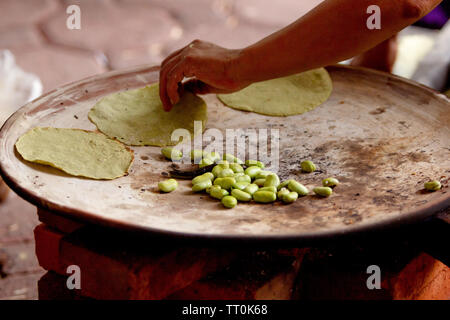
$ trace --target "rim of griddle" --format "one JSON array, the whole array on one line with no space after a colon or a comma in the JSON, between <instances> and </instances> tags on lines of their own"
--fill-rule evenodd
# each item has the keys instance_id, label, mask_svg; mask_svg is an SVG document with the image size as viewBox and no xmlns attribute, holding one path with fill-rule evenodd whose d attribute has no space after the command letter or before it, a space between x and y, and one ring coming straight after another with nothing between
<instances>
[{"instance_id":1,"label":"rim of griddle","mask_svg":"<svg viewBox=\"0 0 450 320\"><path fill-rule=\"evenodd\" d=\"M227 240L255 242L277 241L288 242L319 240L347 235L355 235L360 233L396 227L421 221L438 213L450 207L450 193L442 199L430 203L425 207L405 213L395 217L387 218L381 221L359 225L355 224L338 229L290 234L277 235L263 234L259 235L251 234L209 234L190 232L171 231L154 227L142 226L111 218L100 217L90 212L61 205L41 198L38 194L20 186L18 182L5 170L3 162L0 161L0 174L8 186L22 198L41 209L47 210L72 220L88 223L113 229L142 234L199 240ZM74 82L65 85L48 92L23 106L7 119L0 130L0 140L4 135L4 130L21 115L21 111L31 104L52 94L57 91L93 82L100 78L119 76L132 72L152 72L160 70L158 66L139 66L119 71L113 71L93 76ZM343 65L335 65L326 67L329 71L347 69L384 76L413 86L432 94L436 98L449 102L445 95L429 87L401 77L380 71L362 67Z\"/></svg>"}]
</instances>

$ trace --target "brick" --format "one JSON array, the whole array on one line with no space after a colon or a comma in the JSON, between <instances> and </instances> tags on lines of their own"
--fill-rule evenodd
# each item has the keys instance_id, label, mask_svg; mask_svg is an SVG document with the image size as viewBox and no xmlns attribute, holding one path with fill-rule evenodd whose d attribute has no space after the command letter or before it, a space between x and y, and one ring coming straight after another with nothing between
<instances>
[{"instance_id":1,"label":"brick","mask_svg":"<svg viewBox=\"0 0 450 320\"><path fill-rule=\"evenodd\" d=\"M425 253L422 253L414 259L397 275L388 281L392 293L393 299L398 300L450 300L450 268L438 260Z\"/></svg>"},{"instance_id":2,"label":"brick","mask_svg":"<svg viewBox=\"0 0 450 320\"><path fill-rule=\"evenodd\" d=\"M37 299L37 282L44 272L39 272L23 275L9 276L0 280L0 300L21 300L30 299L34 300Z\"/></svg>"},{"instance_id":3,"label":"brick","mask_svg":"<svg viewBox=\"0 0 450 320\"><path fill-rule=\"evenodd\" d=\"M54 12L57 7L58 9L58 4L57 0L38 0L28 1L6 0L2 0L0 3L0 12L2 12L2 16L0 20L0 28L24 25L31 25L47 17Z\"/></svg>"},{"instance_id":4,"label":"brick","mask_svg":"<svg viewBox=\"0 0 450 320\"><path fill-rule=\"evenodd\" d=\"M88 300L80 296L78 290L69 290L66 284L67 278L52 272L48 272L39 279L38 284L38 292L39 300Z\"/></svg>"},{"instance_id":5,"label":"brick","mask_svg":"<svg viewBox=\"0 0 450 320\"><path fill-rule=\"evenodd\" d=\"M46 270L50 270L64 274L66 270L67 266L61 264L60 259L60 244L64 234L50 228L43 224L41 224L36 227L34 231L35 241L35 250L38 261L40 266Z\"/></svg>"},{"instance_id":6,"label":"brick","mask_svg":"<svg viewBox=\"0 0 450 320\"><path fill-rule=\"evenodd\" d=\"M33 229L38 223L35 207L19 197L15 193L11 192L4 202L0 203L0 245L4 246L9 243L13 243L27 241L33 241Z\"/></svg>"},{"instance_id":7,"label":"brick","mask_svg":"<svg viewBox=\"0 0 450 320\"><path fill-rule=\"evenodd\" d=\"M50 212L44 209L38 208L37 211L39 220L47 226L56 231L66 234L73 232L85 225L84 224Z\"/></svg>"},{"instance_id":8,"label":"brick","mask_svg":"<svg viewBox=\"0 0 450 320\"><path fill-rule=\"evenodd\" d=\"M4 276L8 276L16 274L21 274L30 273L38 271L42 271L36 260L34 243L19 243L17 244L11 244L4 246L0 246L0 264L1 272Z\"/></svg>"},{"instance_id":9,"label":"brick","mask_svg":"<svg viewBox=\"0 0 450 320\"><path fill-rule=\"evenodd\" d=\"M270 0L239 0L234 2L233 11L240 20L261 25L267 25L279 28L286 26L299 18L324 0L312 0L304 1L292 0L278 1L278 2Z\"/></svg>"},{"instance_id":10,"label":"brick","mask_svg":"<svg viewBox=\"0 0 450 320\"><path fill-rule=\"evenodd\" d=\"M47 36L52 42L76 48L81 48L100 51L107 53L114 50L122 50L139 45L146 46L156 43L162 43L168 39L173 31L173 28L179 28L179 26L166 10L149 5L141 6L115 6L112 2L83 0L84 1L67 1L66 4L79 4L81 11L81 30L69 30L66 26L67 13L63 10L43 25L43 29Z\"/></svg>"},{"instance_id":11,"label":"brick","mask_svg":"<svg viewBox=\"0 0 450 320\"><path fill-rule=\"evenodd\" d=\"M228 263L235 255L231 252L225 252L219 249L183 248L171 246L164 246L160 244L155 248L135 240L126 241L124 237L113 236L105 232L98 230L93 231L86 227L79 230L69 235L63 235L41 224L36 230L36 251L40 263L45 269L57 272L62 275L66 275L65 270L68 265L78 265L81 270L82 287L80 292L82 296L98 299L160 299L198 280Z\"/></svg>"},{"instance_id":12,"label":"brick","mask_svg":"<svg viewBox=\"0 0 450 320\"><path fill-rule=\"evenodd\" d=\"M48 91L64 84L106 71L99 57L94 54L80 50L71 50L64 48L50 46L46 47L37 47L24 50L13 49L12 51L15 55L17 64L27 72L31 72L39 76L44 86L44 91Z\"/></svg>"},{"instance_id":13,"label":"brick","mask_svg":"<svg viewBox=\"0 0 450 320\"><path fill-rule=\"evenodd\" d=\"M297 275L306 249L298 250L299 251L281 253L277 251L273 252L265 252L247 253L247 257L242 257L234 262L223 271L220 271L205 278L195 282L191 285L171 295L166 299L181 300L287 300L291 298L292 293Z\"/></svg>"}]
</instances>

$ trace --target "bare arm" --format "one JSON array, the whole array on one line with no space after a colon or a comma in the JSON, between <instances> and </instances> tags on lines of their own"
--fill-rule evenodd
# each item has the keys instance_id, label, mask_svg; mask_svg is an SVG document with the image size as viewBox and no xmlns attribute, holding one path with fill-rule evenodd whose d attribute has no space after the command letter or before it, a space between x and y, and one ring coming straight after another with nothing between
<instances>
[{"instance_id":1,"label":"bare arm","mask_svg":"<svg viewBox=\"0 0 450 320\"><path fill-rule=\"evenodd\" d=\"M175 52L162 62L160 77L160 95L165 109L170 110L171 106L179 100L179 84L186 76L195 78L184 85L188 89L198 93L221 92L233 92L255 82L288 75L331 64L350 58L373 47L422 17L439 4L443 0L327 0L290 25L252 45L240 50L230 50L197 40L186 47ZM369 16L366 11L370 5L378 5L381 10L381 29L369 30L366 26L366 21Z\"/></svg>"}]
</instances>

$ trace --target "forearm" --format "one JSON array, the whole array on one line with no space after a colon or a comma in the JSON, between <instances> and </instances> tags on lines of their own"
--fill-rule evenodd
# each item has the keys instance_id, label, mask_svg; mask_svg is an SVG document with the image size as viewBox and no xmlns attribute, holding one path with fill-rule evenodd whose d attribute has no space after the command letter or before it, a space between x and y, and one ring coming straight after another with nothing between
<instances>
[{"instance_id":1,"label":"forearm","mask_svg":"<svg viewBox=\"0 0 450 320\"><path fill-rule=\"evenodd\" d=\"M245 82L255 82L288 75L331 64L350 58L371 48L419 19L439 4L442 0L329 0L322 3L307 14L292 24L260 41L240 51L239 57L233 66L237 69L232 71ZM381 29L369 30L366 25L366 21L370 15L365 12L370 5L378 5L381 10Z\"/></svg>"}]
</instances>

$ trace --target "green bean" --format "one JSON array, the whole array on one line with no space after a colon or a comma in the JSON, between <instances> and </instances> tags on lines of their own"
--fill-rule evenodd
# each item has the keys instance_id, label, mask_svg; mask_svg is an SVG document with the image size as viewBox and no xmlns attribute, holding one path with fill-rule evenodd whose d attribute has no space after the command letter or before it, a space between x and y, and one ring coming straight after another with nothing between
<instances>
[{"instance_id":1,"label":"green bean","mask_svg":"<svg viewBox=\"0 0 450 320\"><path fill-rule=\"evenodd\" d=\"M277 188L274 186L270 186L266 187L263 187L258 190L261 191L268 191L272 192L276 194L277 192Z\"/></svg>"},{"instance_id":2,"label":"green bean","mask_svg":"<svg viewBox=\"0 0 450 320\"><path fill-rule=\"evenodd\" d=\"M232 163L231 162L230 167L235 173L243 173L244 171L243 167L240 164L236 163Z\"/></svg>"},{"instance_id":3,"label":"green bean","mask_svg":"<svg viewBox=\"0 0 450 320\"><path fill-rule=\"evenodd\" d=\"M231 195L235 197L238 201L245 202L251 201L253 196L241 190L237 189L233 189L231 192Z\"/></svg>"},{"instance_id":4,"label":"green bean","mask_svg":"<svg viewBox=\"0 0 450 320\"><path fill-rule=\"evenodd\" d=\"M232 188L238 189L240 190L244 190L246 186L247 186L251 183L247 182L240 181L242 182L237 182L234 184L233 184Z\"/></svg>"},{"instance_id":5,"label":"green bean","mask_svg":"<svg viewBox=\"0 0 450 320\"><path fill-rule=\"evenodd\" d=\"M212 173L216 178L219 177L220 173L223 169L221 166L217 165L213 167L212 172Z\"/></svg>"},{"instance_id":6,"label":"green bean","mask_svg":"<svg viewBox=\"0 0 450 320\"><path fill-rule=\"evenodd\" d=\"M314 172L316 170L316 166L315 165L312 161L308 160L301 162L301 165L302 171L309 173Z\"/></svg>"},{"instance_id":7,"label":"green bean","mask_svg":"<svg viewBox=\"0 0 450 320\"><path fill-rule=\"evenodd\" d=\"M226 168L228 169L223 169L219 174L219 178L230 177L234 177L234 173L232 169L230 168Z\"/></svg>"},{"instance_id":8,"label":"green bean","mask_svg":"<svg viewBox=\"0 0 450 320\"><path fill-rule=\"evenodd\" d=\"M200 161L199 166L199 168L203 168L203 167L214 164L213 160L212 160L208 158L204 158Z\"/></svg>"},{"instance_id":9,"label":"green bean","mask_svg":"<svg viewBox=\"0 0 450 320\"><path fill-rule=\"evenodd\" d=\"M177 189L178 183L175 179L167 179L169 180L165 180L158 183L158 188L161 192L168 193L173 191Z\"/></svg>"},{"instance_id":10,"label":"green bean","mask_svg":"<svg viewBox=\"0 0 450 320\"><path fill-rule=\"evenodd\" d=\"M440 189L441 189L441 184L440 182L436 180L431 180L433 181L429 181L424 184L424 188L429 191L436 191Z\"/></svg>"},{"instance_id":11,"label":"green bean","mask_svg":"<svg viewBox=\"0 0 450 320\"><path fill-rule=\"evenodd\" d=\"M279 191L281 188L287 188L288 185L291 180L290 179L288 180L283 181L285 182L279 183L281 184L277 187Z\"/></svg>"},{"instance_id":12,"label":"green bean","mask_svg":"<svg viewBox=\"0 0 450 320\"><path fill-rule=\"evenodd\" d=\"M198 149L194 149L192 150L191 151L191 160L195 162L193 163L199 163L203 157L203 151Z\"/></svg>"},{"instance_id":13,"label":"green bean","mask_svg":"<svg viewBox=\"0 0 450 320\"><path fill-rule=\"evenodd\" d=\"M264 187L274 186L276 189L280 183L280 181L279 177L275 174L271 174L267 176L264 185Z\"/></svg>"},{"instance_id":14,"label":"green bean","mask_svg":"<svg viewBox=\"0 0 450 320\"><path fill-rule=\"evenodd\" d=\"M256 160L247 160L246 159L245 164L247 167L252 166L257 166L261 168L264 168L265 167L264 163L261 162Z\"/></svg>"},{"instance_id":15,"label":"green bean","mask_svg":"<svg viewBox=\"0 0 450 320\"><path fill-rule=\"evenodd\" d=\"M339 183L338 179L331 177L322 180L322 185L325 187L330 187L332 188L338 185Z\"/></svg>"},{"instance_id":16,"label":"green bean","mask_svg":"<svg viewBox=\"0 0 450 320\"><path fill-rule=\"evenodd\" d=\"M294 180L290 180L288 184L288 189L291 191L297 192L299 196L306 196L309 192L309 191L305 186L298 182Z\"/></svg>"},{"instance_id":17,"label":"green bean","mask_svg":"<svg viewBox=\"0 0 450 320\"><path fill-rule=\"evenodd\" d=\"M211 180L207 179L209 180L203 180L193 185L192 190L194 192L198 192L206 190L206 188L213 186Z\"/></svg>"},{"instance_id":18,"label":"green bean","mask_svg":"<svg viewBox=\"0 0 450 320\"><path fill-rule=\"evenodd\" d=\"M237 204L237 199L235 197L227 195L228 196L224 196L221 200L222 204L227 208L232 208L236 206Z\"/></svg>"},{"instance_id":19,"label":"green bean","mask_svg":"<svg viewBox=\"0 0 450 320\"><path fill-rule=\"evenodd\" d=\"M277 194L278 199L282 199L283 195L291 193L290 192L286 187L285 189L284 187L280 189Z\"/></svg>"},{"instance_id":20,"label":"green bean","mask_svg":"<svg viewBox=\"0 0 450 320\"><path fill-rule=\"evenodd\" d=\"M263 187L266 180L267 179L257 179L252 182L260 187Z\"/></svg>"},{"instance_id":21,"label":"green bean","mask_svg":"<svg viewBox=\"0 0 450 320\"><path fill-rule=\"evenodd\" d=\"M204 180L212 180L214 179L214 175L210 172L207 172L203 174L196 177L192 179L192 184L194 185Z\"/></svg>"},{"instance_id":22,"label":"green bean","mask_svg":"<svg viewBox=\"0 0 450 320\"><path fill-rule=\"evenodd\" d=\"M251 166L245 169L245 174L246 174L252 178L254 178L261 172L261 168L260 168L256 166Z\"/></svg>"},{"instance_id":23,"label":"green bean","mask_svg":"<svg viewBox=\"0 0 450 320\"><path fill-rule=\"evenodd\" d=\"M210 196L219 200L220 200L225 196L229 195L229 193L227 190L223 189L219 186L212 186L210 190Z\"/></svg>"},{"instance_id":24,"label":"green bean","mask_svg":"<svg viewBox=\"0 0 450 320\"><path fill-rule=\"evenodd\" d=\"M236 182L234 178L235 177L226 177L222 178L218 178L214 180L214 185L218 185L221 186L222 189L231 189L231 188Z\"/></svg>"},{"instance_id":25,"label":"green bean","mask_svg":"<svg viewBox=\"0 0 450 320\"><path fill-rule=\"evenodd\" d=\"M182 157L182 153L181 151L171 147L165 147L161 149L161 152L164 157L170 160L180 160Z\"/></svg>"},{"instance_id":26,"label":"green bean","mask_svg":"<svg viewBox=\"0 0 450 320\"><path fill-rule=\"evenodd\" d=\"M283 195L281 199L284 203L291 203L295 202L298 198L298 193L293 191Z\"/></svg>"},{"instance_id":27,"label":"green bean","mask_svg":"<svg viewBox=\"0 0 450 320\"><path fill-rule=\"evenodd\" d=\"M243 161L233 155L227 153L223 155L223 160L229 161L231 163L243 164Z\"/></svg>"},{"instance_id":28,"label":"green bean","mask_svg":"<svg viewBox=\"0 0 450 320\"><path fill-rule=\"evenodd\" d=\"M250 183L251 182L251 178L247 175L243 174L244 175L238 176L235 175L236 182L246 182Z\"/></svg>"},{"instance_id":29,"label":"green bean","mask_svg":"<svg viewBox=\"0 0 450 320\"><path fill-rule=\"evenodd\" d=\"M258 190L253 194L253 198L256 202L265 203L270 203L276 201L276 194L270 191L262 191Z\"/></svg>"},{"instance_id":30,"label":"green bean","mask_svg":"<svg viewBox=\"0 0 450 320\"><path fill-rule=\"evenodd\" d=\"M243 191L244 191L250 194L251 195L252 195L260 188L255 184L250 184L248 185L247 185Z\"/></svg>"},{"instance_id":31,"label":"green bean","mask_svg":"<svg viewBox=\"0 0 450 320\"><path fill-rule=\"evenodd\" d=\"M331 195L333 191L332 190L330 187L315 187L313 190L316 194L323 197L327 197Z\"/></svg>"}]
</instances>

